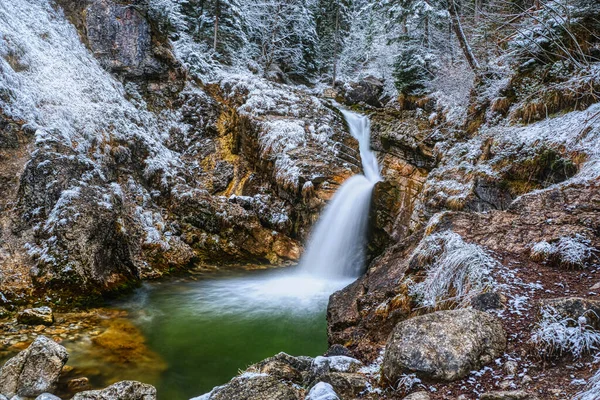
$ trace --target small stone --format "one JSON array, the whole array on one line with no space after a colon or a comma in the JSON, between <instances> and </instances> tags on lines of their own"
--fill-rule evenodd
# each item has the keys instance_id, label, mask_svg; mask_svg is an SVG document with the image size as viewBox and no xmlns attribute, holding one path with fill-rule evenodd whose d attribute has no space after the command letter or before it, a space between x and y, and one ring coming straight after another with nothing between
<instances>
[{"instance_id":1,"label":"small stone","mask_svg":"<svg viewBox=\"0 0 600 400\"><path fill-rule=\"evenodd\" d=\"M561 395L562 394L562 390L560 389L549 389L549 392L553 395L557 397Z\"/></svg>"},{"instance_id":2,"label":"small stone","mask_svg":"<svg viewBox=\"0 0 600 400\"><path fill-rule=\"evenodd\" d=\"M456 400L468 400L468 397L466 395L462 394L458 396Z\"/></svg>"},{"instance_id":3,"label":"small stone","mask_svg":"<svg viewBox=\"0 0 600 400\"><path fill-rule=\"evenodd\" d=\"M590 289L591 290L596 290L600 289L600 282L597 282L597 283L593 285Z\"/></svg>"},{"instance_id":4,"label":"small stone","mask_svg":"<svg viewBox=\"0 0 600 400\"><path fill-rule=\"evenodd\" d=\"M523 385L527 385L533 382L533 379L528 375L524 375L522 378L521 382Z\"/></svg>"},{"instance_id":5,"label":"small stone","mask_svg":"<svg viewBox=\"0 0 600 400\"><path fill-rule=\"evenodd\" d=\"M34 400L61 400L60 398L52 394L48 393L43 393Z\"/></svg>"},{"instance_id":6,"label":"small stone","mask_svg":"<svg viewBox=\"0 0 600 400\"><path fill-rule=\"evenodd\" d=\"M501 391L491 392L485 393L481 395L480 400L538 400L537 396L521 390L517 390L515 391Z\"/></svg>"},{"instance_id":7,"label":"small stone","mask_svg":"<svg viewBox=\"0 0 600 400\"><path fill-rule=\"evenodd\" d=\"M38 332L37 333L41 332L46 329L46 326L44 325L39 325L34 328L34 332Z\"/></svg>"},{"instance_id":8,"label":"small stone","mask_svg":"<svg viewBox=\"0 0 600 400\"><path fill-rule=\"evenodd\" d=\"M508 374L513 376L517 374L518 370L518 364L516 361L510 360L511 361L507 361L504 365L504 371Z\"/></svg>"},{"instance_id":9,"label":"small stone","mask_svg":"<svg viewBox=\"0 0 600 400\"><path fill-rule=\"evenodd\" d=\"M312 388L305 399L306 400L340 400L337 394L331 385L323 382L319 382L314 386Z\"/></svg>"},{"instance_id":10,"label":"small stone","mask_svg":"<svg viewBox=\"0 0 600 400\"><path fill-rule=\"evenodd\" d=\"M49 307L40 307L36 308L26 309L18 313L17 320L20 323L26 325L44 325L49 326L53 324L54 320L52 309Z\"/></svg>"},{"instance_id":11,"label":"small stone","mask_svg":"<svg viewBox=\"0 0 600 400\"><path fill-rule=\"evenodd\" d=\"M430 400L430 397L428 393L424 391L419 391L421 392L416 392L409 395L403 398L405 399L402 400Z\"/></svg>"},{"instance_id":12,"label":"small stone","mask_svg":"<svg viewBox=\"0 0 600 400\"><path fill-rule=\"evenodd\" d=\"M514 384L512 380L504 380L500 382L499 387L504 390L507 389L511 388L513 385Z\"/></svg>"}]
</instances>

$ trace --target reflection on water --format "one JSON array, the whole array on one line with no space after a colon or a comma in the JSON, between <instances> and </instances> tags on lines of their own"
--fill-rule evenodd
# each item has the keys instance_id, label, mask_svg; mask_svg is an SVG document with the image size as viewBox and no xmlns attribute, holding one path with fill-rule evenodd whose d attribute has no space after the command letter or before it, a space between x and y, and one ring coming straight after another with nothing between
<instances>
[{"instance_id":1,"label":"reflection on water","mask_svg":"<svg viewBox=\"0 0 600 400\"><path fill-rule=\"evenodd\" d=\"M131 299L117 307L129 309L133 321L143 332L147 340L147 345L163 359L167 367L158 380L151 383L157 386L160 399L188 399L208 391L217 385L225 383L239 371L251 364L282 351L295 355L319 355L327 349L325 312L329 295L348 284L349 280L329 281L296 274L290 269L282 270L253 272L240 276L225 276L193 282L172 282L149 285L142 289Z\"/></svg>"}]
</instances>

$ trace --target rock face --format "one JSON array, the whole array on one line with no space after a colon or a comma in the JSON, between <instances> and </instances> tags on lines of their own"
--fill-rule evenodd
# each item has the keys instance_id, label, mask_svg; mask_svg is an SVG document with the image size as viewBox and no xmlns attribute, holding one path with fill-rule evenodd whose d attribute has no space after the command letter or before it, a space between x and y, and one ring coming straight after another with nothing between
<instances>
[{"instance_id":1,"label":"rock face","mask_svg":"<svg viewBox=\"0 0 600 400\"><path fill-rule=\"evenodd\" d=\"M500 321L488 314L474 310L462 309L451 311L441 311L409 319L398 324L394 329L387 343L383 364L383 376L390 384L395 384L403 373L416 373L419 377L437 380L452 381L460 378L488 363L503 353L506 345L506 337Z\"/></svg>"},{"instance_id":2,"label":"rock face","mask_svg":"<svg viewBox=\"0 0 600 400\"><path fill-rule=\"evenodd\" d=\"M134 381L120 381L102 390L87 391L76 394L73 398L73 400L112 400L116 399L123 400L156 400L156 390L153 386Z\"/></svg>"},{"instance_id":3,"label":"rock face","mask_svg":"<svg viewBox=\"0 0 600 400\"><path fill-rule=\"evenodd\" d=\"M46 392L52 392L57 382L62 369L68 358L68 353L64 347L49 339L43 336L39 336L27 349L22 351L14 357L9 360L0 370L0 393L10 398L15 395L26 397L35 397Z\"/></svg>"},{"instance_id":4,"label":"rock face","mask_svg":"<svg viewBox=\"0 0 600 400\"><path fill-rule=\"evenodd\" d=\"M144 279L206 263L224 266L237 263L279 264L299 259L303 241L324 205L345 179L361 170L357 143L346 130L341 117L328 103L301 90L252 77L229 77L215 85L206 86L188 76L174 56L164 23L147 2L123 0L58 0L56 9L36 6L26 11L38 14L13 16L33 20L50 16L54 48L63 43L78 54L56 51L47 43L40 43L42 51L31 61L43 64L46 56L57 62L55 70L80 71L74 85L65 85L56 96L48 92L46 76L28 80L37 84L31 90L49 95L38 103L55 104L64 112L41 113L40 121L26 121L0 114L0 275L0 291L9 297L7 301L22 302L38 290L61 303L98 301L106 293L129 290ZM103 118L88 117L97 111Z\"/></svg>"},{"instance_id":5,"label":"rock face","mask_svg":"<svg viewBox=\"0 0 600 400\"><path fill-rule=\"evenodd\" d=\"M38 307L40 308L26 309L18 313L17 318L17 322L27 325L44 325L49 326L53 324L54 320L53 312L50 307Z\"/></svg>"}]
</instances>

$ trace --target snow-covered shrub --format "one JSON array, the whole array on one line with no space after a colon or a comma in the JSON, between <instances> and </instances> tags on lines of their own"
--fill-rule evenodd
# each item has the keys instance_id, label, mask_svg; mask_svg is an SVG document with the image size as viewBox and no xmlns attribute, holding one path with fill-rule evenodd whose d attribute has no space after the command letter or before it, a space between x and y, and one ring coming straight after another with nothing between
<instances>
[{"instance_id":1,"label":"snow-covered shrub","mask_svg":"<svg viewBox=\"0 0 600 400\"><path fill-rule=\"evenodd\" d=\"M395 388L395 389L400 391L407 392L411 390L415 385L421 384L422 381L414 374L403 374L400 379L399 379Z\"/></svg>"},{"instance_id":2,"label":"snow-covered shrub","mask_svg":"<svg viewBox=\"0 0 600 400\"><path fill-rule=\"evenodd\" d=\"M425 269L425 276L424 280L410 285L409 292L421 306L434 308L446 302L452 302L461 306L467 304L472 297L483 292L495 283L491 272L500 264L479 245L464 242L460 235L450 231L446 231L426 237L415 250L410 261L411 269Z\"/></svg>"},{"instance_id":3,"label":"snow-covered shrub","mask_svg":"<svg viewBox=\"0 0 600 400\"><path fill-rule=\"evenodd\" d=\"M531 341L543 357L548 357L565 354L571 354L578 359L583 354L585 354L597 349L600 344L600 332L589 326L585 314L580 317L576 320L562 315L552 306L544 306L541 311L541 318L532 334ZM593 313L591 310L587 313Z\"/></svg>"},{"instance_id":4,"label":"snow-covered shrub","mask_svg":"<svg viewBox=\"0 0 600 400\"><path fill-rule=\"evenodd\" d=\"M579 393L574 396L571 400L596 400L600 398L600 369L588 382L585 391Z\"/></svg>"},{"instance_id":5,"label":"snow-covered shrub","mask_svg":"<svg viewBox=\"0 0 600 400\"><path fill-rule=\"evenodd\" d=\"M572 237L567 236L559 238L555 243L550 243L546 241L539 242L532 246L530 257L535 261L547 261L560 266L570 268L580 268L585 267L586 263L594 256L597 251L591 246L591 242L582 235L578 234Z\"/></svg>"}]
</instances>

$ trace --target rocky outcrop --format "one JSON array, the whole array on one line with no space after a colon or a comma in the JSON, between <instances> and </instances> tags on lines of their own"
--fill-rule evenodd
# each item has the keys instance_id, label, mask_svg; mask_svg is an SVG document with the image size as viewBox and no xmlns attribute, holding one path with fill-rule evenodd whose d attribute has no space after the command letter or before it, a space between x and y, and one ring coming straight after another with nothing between
<instances>
[{"instance_id":1,"label":"rocky outcrop","mask_svg":"<svg viewBox=\"0 0 600 400\"><path fill-rule=\"evenodd\" d=\"M338 89L341 89L344 103L351 106L354 105L359 105L375 107L383 107L383 99L384 83L380 80L372 76L369 76L357 82L351 82L341 87L338 86Z\"/></svg>"},{"instance_id":2,"label":"rocky outcrop","mask_svg":"<svg viewBox=\"0 0 600 400\"><path fill-rule=\"evenodd\" d=\"M301 399L308 391L307 398L322 400L349 399L357 397L369 387L370 383L368 377L358 371L363 364L358 360L345 356L320 356L315 358L305 357L294 357L284 353L280 353L249 367L246 371L223 386L214 388L211 392L197 398L195 400L248 399Z\"/></svg>"},{"instance_id":3,"label":"rocky outcrop","mask_svg":"<svg viewBox=\"0 0 600 400\"><path fill-rule=\"evenodd\" d=\"M387 343L382 368L383 378L394 386L404 373L416 373L419 377L436 380L452 381L463 377L471 371L476 370L489 363L503 353L506 346L506 335L500 322L490 315L482 312L464 309L451 311L441 311L409 319L398 324L394 329Z\"/></svg>"},{"instance_id":4,"label":"rocky outcrop","mask_svg":"<svg viewBox=\"0 0 600 400\"><path fill-rule=\"evenodd\" d=\"M24 397L35 397L46 392L52 392L55 388L62 369L68 358L68 353L64 347L49 339L43 336L39 336L27 349L22 351L14 357L7 361L0 370L0 394L4 395L10 398L16 395Z\"/></svg>"},{"instance_id":5,"label":"rocky outcrop","mask_svg":"<svg viewBox=\"0 0 600 400\"><path fill-rule=\"evenodd\" d=\"M53 324L54 320L53 312L50 307L38 307L40 308L26 309L18 313L17 317L17 321L22 324L29 325L44 325L49 326Z\"/></svg>"},{"instance_id":6,"label":"rocky outcrop","mask_svg":"<svg viewBox=\"0 0 600 400\"><path fill-rule=\"evenodd\" d=\"M303 248L299 245L338 186L361 168L356 142L346 131L341 116L325 102L301 90L252 77L231 76L216 85L205 86L187 75L172 53L165 26L143 1L84 0L76 2L58 1L58 10L50 11L38 5L29 11L52 15L54 34L78 54L56 60L66 72L84 70L72 86L61 87L60 99L50 94L40 103L57 104L64 112L45 114L35 123L2 116L0 127L0 182L8 183L0 186L0 289L7 301L25 302L37 289L62 304L100 300L107 293L124 291L138 285L140 281L203 263L226 265L244 262L275 264L297 260ZM45 43L38 58L57 57ZM103 118L86 118L97 111ZM75 26L80 38L72 38ZM72 25L65 21L59 5Z\"/></svg>"},{"instance_id":7,"label":"rocky outcrop","mask_svg":"<svg viewBox=\"0 0 600 400\"><path fill-rule=\"evenodd\" d=\"M156 400L156 390L153 386L134 381L120 381L102 390L87 391L76 394L73 398L73 400L111 400L115 399L124 400Z\"/></svg>"}]
</instances>

